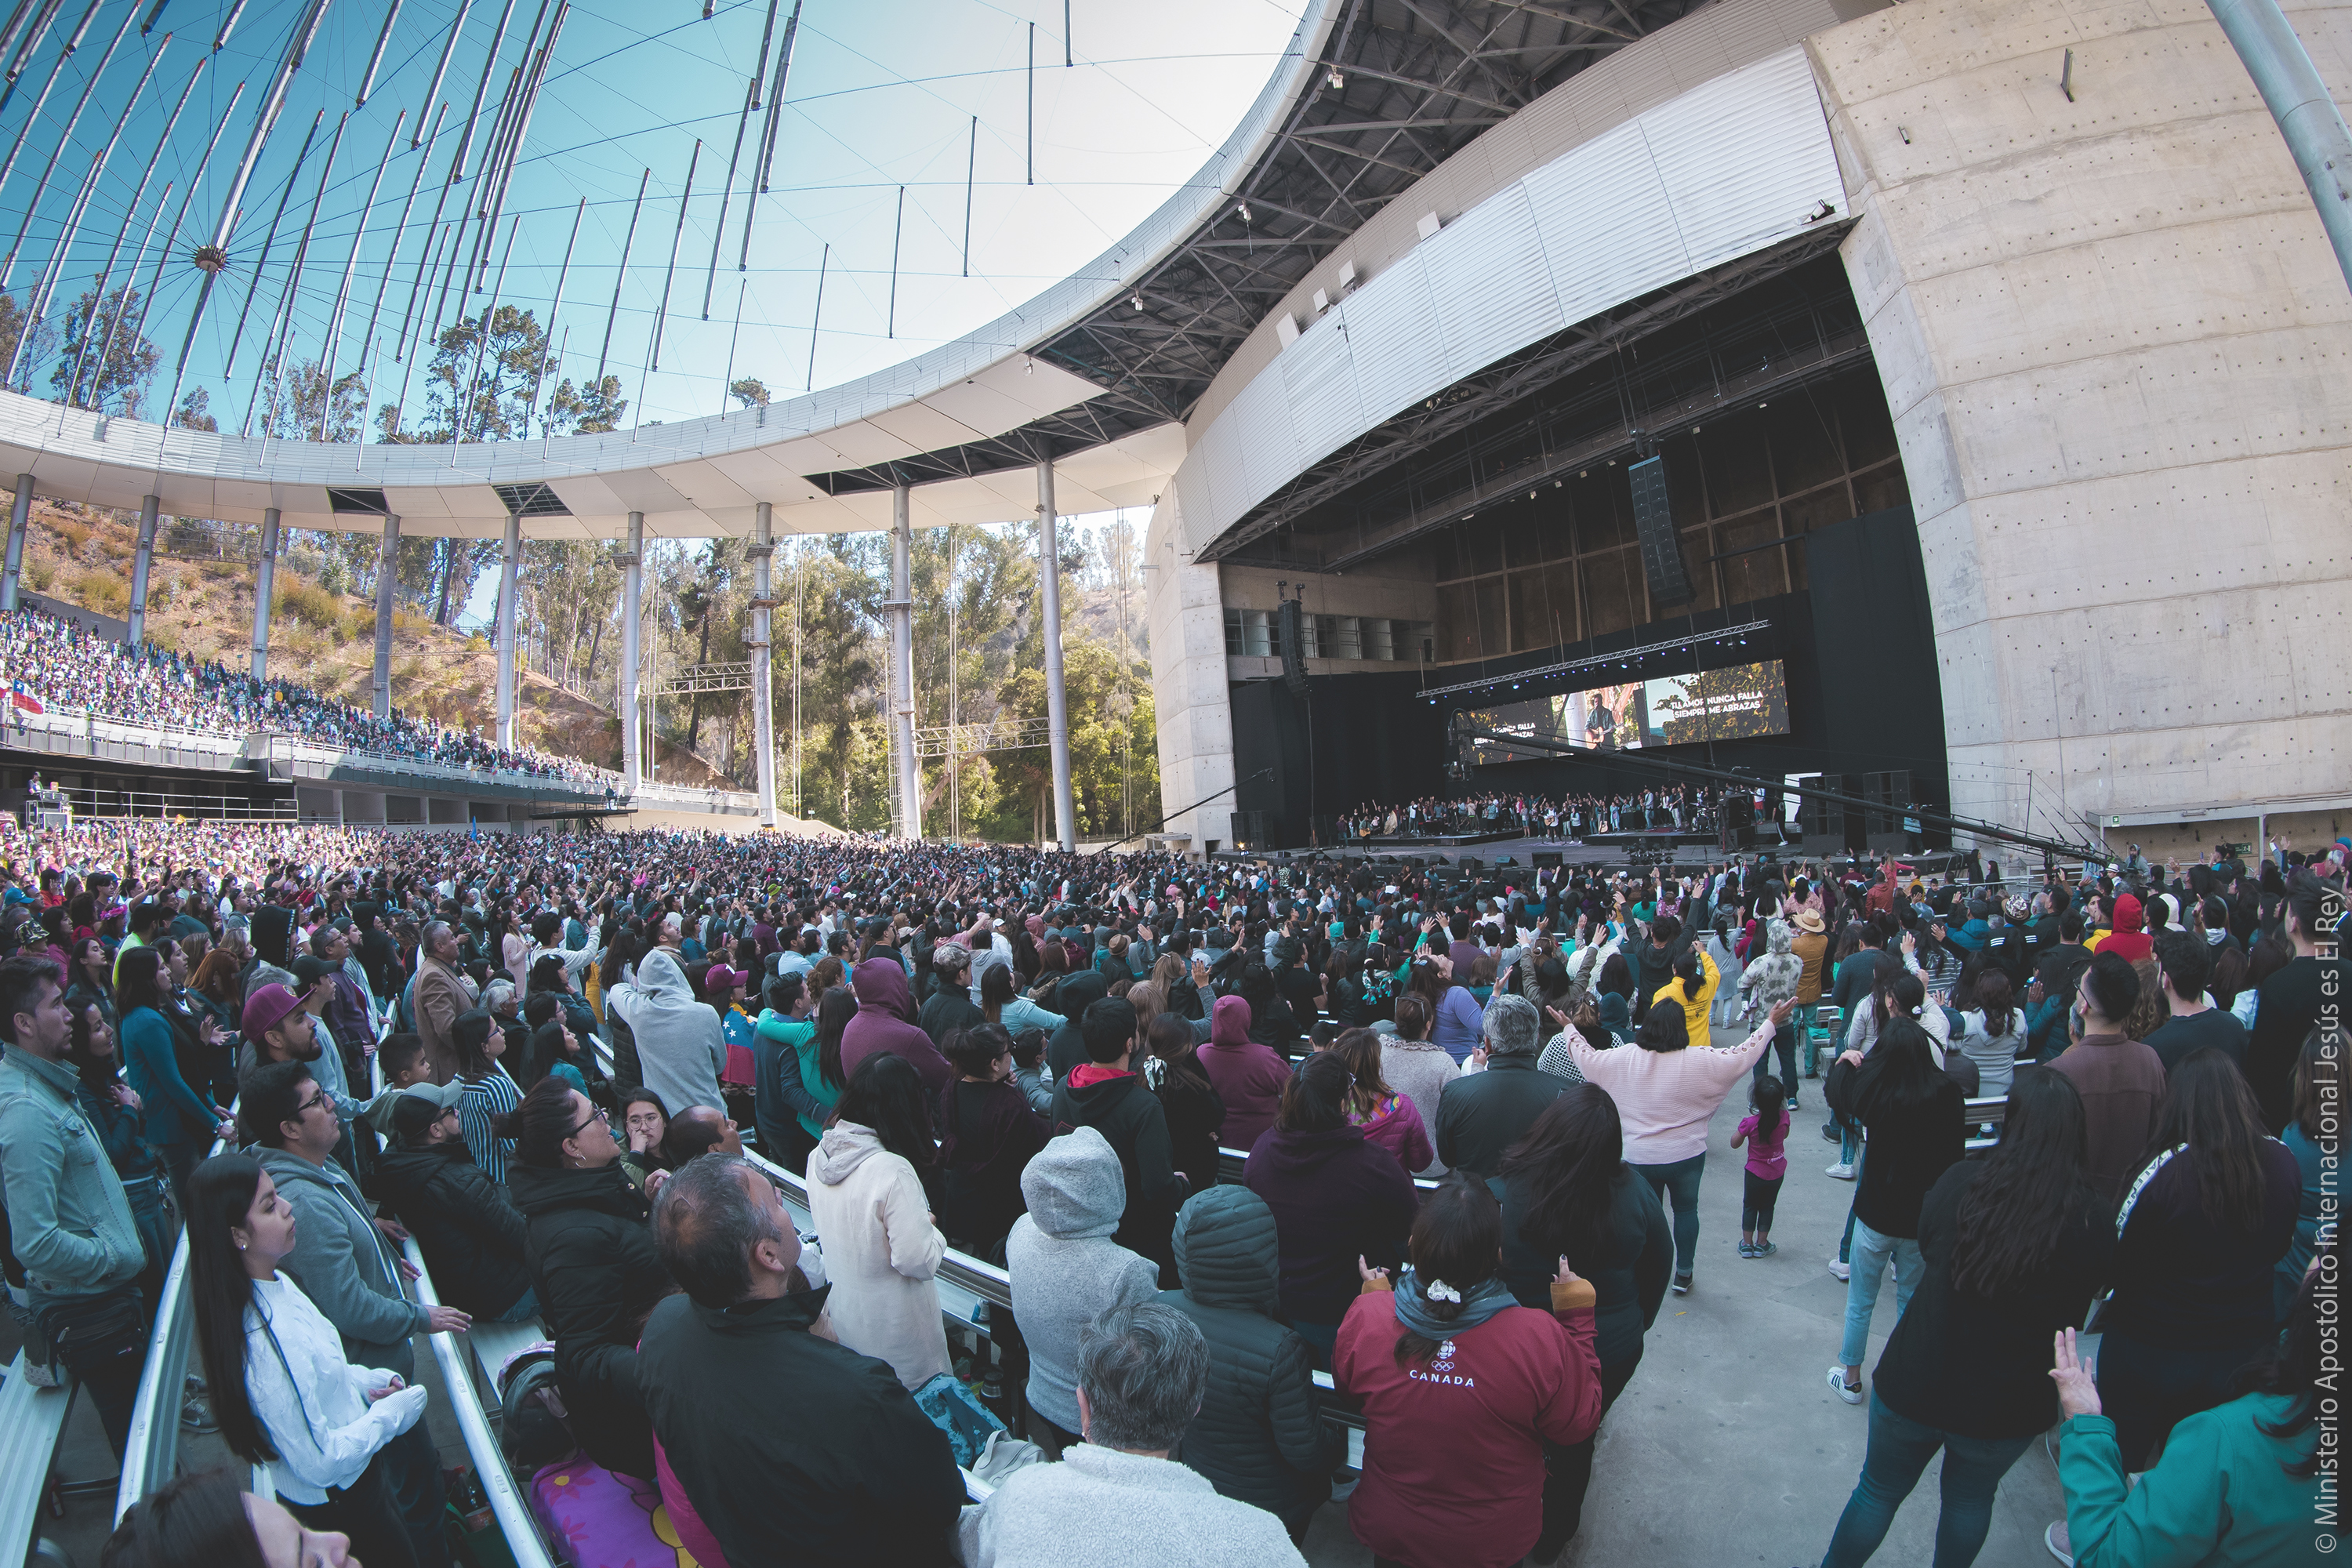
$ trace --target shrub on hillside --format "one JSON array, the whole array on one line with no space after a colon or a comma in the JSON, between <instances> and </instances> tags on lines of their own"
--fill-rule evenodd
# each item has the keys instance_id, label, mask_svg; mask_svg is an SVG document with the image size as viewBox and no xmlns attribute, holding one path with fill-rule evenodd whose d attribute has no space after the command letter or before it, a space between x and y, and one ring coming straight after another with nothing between
<instances>
[{"instance_id":1,"label":"shrub on hillside","mask_svg":"<svg viewBox=\"0 0 2352 1568\"><path fill-rule=\"evenodd\" d=\"M317 584L295 578L279 587L275 596L274 613L299 621L340 638L342 635L342 608L339 597Z\"/></svg>"},{"instance_id":2,"label":"shrub on hillside","mask_svg":"<svg viewBox=\"0 0 2352 1568\"><path fill-rule=\"evenodd\" d=\"M119 617L127 614L130 598L129 584L111 571L93 570L82 574L77 586L77 596L83 606L107 616Z\"/></svg>"},{"instance_id":3,"label":"shrub on hillside","mask_svg":"<svg viewBox=\"0 0 2352 1568\"><path fill-rule=\"evenodd\" d=\"M55 569L53 563L45 559L31 559L25 562L23 568L23 574L26 580L31 583L36 591L45 593L51 587L55 578Z\"/></svg>"}]
</instances>

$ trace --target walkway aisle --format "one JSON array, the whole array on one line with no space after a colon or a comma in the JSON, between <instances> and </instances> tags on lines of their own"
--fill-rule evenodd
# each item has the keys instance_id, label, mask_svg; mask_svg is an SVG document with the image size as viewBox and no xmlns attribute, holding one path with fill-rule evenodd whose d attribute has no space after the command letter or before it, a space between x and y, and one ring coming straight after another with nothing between
<instances>
[{"instance_id":1,"label":"walkway aisle","mask_svg":"<svg viewBox=\"0 0 2352 1568\"><path fill-rule=\"evenodd\" d=\"M1818 1564L1859 1473L1867 1435L1867 1406L1847 1406L1826 1387L1825 1372L1837 1354L1846 1287L1826 1272L1854 1189L1822 1173L1836 1152L1818 1135L1824 1115L1819 1079L1803 1083L1773 1236L1780 1251L1755 1262L1738 1257L1741 1157L1727 1146L1747 1108L1744 1085L1713 1120L1693 1293L1666 1299L1637 1373L1603 1428L1580 1533L1559 1560L1559 1568L1722 1568ZM2038 1441L2003 1479L1979 1568L2039 1568L2053 1562L2041 1542L2044 1526L2063 1513L2054 1467ZM1938 1505L1938 1466L1931 1463L1873 1563L1916 1568L1931 1562ZM1363 1568L1371 1559L1348 1531L1341 1504L1319 1511L1306 1545L1316 1568ZM1891 1274L1881 1293L1863 1375L1867 1385L1895 1321ZM1735 1044L1739 1035L1718 1029L1717 1044Z\"/></svg>"}]
</instances>

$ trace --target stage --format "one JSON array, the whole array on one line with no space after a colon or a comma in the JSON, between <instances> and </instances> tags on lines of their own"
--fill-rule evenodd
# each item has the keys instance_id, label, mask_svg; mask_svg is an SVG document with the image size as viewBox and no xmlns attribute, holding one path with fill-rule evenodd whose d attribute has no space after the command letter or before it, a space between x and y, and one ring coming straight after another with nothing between
<instances>
[{"instance_id":1,"label":"stage","mask_svg":"<svg viewBox=\"0 0 2352 1568\"><path fill-rule=\"evenodd\" d=\"M1515 886L1514 871L1529 876L1541 866L1557 865L1570 870L1635 870L1694 876L1725 865L1727 858L1712 837L1699 835L1619 833L1582 841L1528 836L1495 837L1465 844L1442 837L1377 839L1369 847L1296 847L1276 850L1218 850L1212 858L1235 863L1362 862L1474 867L1481 873L1497 873ZM1838 874L1858 866L1874 874L1879 858L1872 854L1824 853L1795 842L1738 849L1735 857L1743 864L1761 864L1815 872L1825 865ZM1967 857L1946 849L1895 856L1898 862L1929 877L1958 869L1963 877Z\"/></svg>"}]
</instances>

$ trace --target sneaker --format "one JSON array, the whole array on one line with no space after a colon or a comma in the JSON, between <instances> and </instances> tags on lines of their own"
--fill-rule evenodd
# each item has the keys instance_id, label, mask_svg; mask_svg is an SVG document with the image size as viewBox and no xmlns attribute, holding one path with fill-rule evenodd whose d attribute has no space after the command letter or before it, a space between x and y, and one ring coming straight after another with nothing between
<instances>
[{"instance_id":1,"label":"sneaker","mask_svg":"<svg viewBox=\"0 0 2352 1568\"><path fill-rule=\"evenodd\" d=\"M2069 1529L2066 1521L2063 1520L2050 1524L2045 1531L2044 1544L2053 1558L2067 1568L2074 1568L2075 1558L2072 1552Z\"/></svg>"},{"instance_id":2,"label":"sneaker","mask_svg":"<svg viewBox=\"0 0 2352 1568\"><path fill-rule=\"evenodd\" d=\"M26 1363L25 1378L29 1386L50 1388L63 1386L64 1375L60 1368L53 1363L33 1360L28 1357Z\"/></svg>"},{"instance_id":3,"label":"sneaker","mask_svg":"<svg viewBox=\"0 0 2352 1568\"><path fill-rule=\"evenodd\" d=\"M1828 1269L1833 1277L1841 1281L1850 1280L1851 1266L1847 1260L1833 1258L1828 1261Z\"/></svg>"},{"instance_id":4,"label":"sneaker","mask_svg":"<svg viewBox=\"0 0 2352 1568\"><path fill-rule=\"evenodd\" d=\"M1844 1181L1853 1181L1856 1179L1856 1171L1851 1163L1841 1161L1831 1164L1825 1168L1826 1174L1834 1179Z\"/></svg>"},{"instance_id":5,"label":"sneaker","mask_svg":"<svg viewBox=\"0 0 2352 1568\"><path fill-rule=\"evenodd\" d=\"M1823 1141L1832 1143L1843 1143L1842 1134L1833 1123L1825 1123L1821 1130Z\"/></svg>"},{"instance_id":6,"label":"sneaker","mask_svg":"<svg viewBox=\"0 0 2352 1568\"><path fill-rule=\"evenodd\" d=\"M1828 1369L1826 1381L1842 1400L1850 1405L1859 1405L1864 1402L1864 1394L1861 1385L1850 1385L1846 1383L1843 1365L1833 1363Z\"/></svg>"},{"instance_id":7,"label":"sneaker","mask_svg":"<svg viewBox=\"0 0 2352 1568\"><path fill-rule=\"evenodd\" d=\"M191 1396L184 1401L181 1415L181 1425L184 1430L199 1436L219 1431L219 1423L210 1410L207 1402L202 1398Z\"/></svg>"},{"instance_id":8,"label":"sneaker","mask_svg":"<svg viewBox=\"0 0 2352 1568\"><path fill-rule=\"evenodd\" d=\"M1750 1250L1750 1256L1759 1258L1766 1258L1776 1253L1778 1249L1777 1244L1767 1241L1754 1244Z\"/></svg>"},{"instance_id":9,"label":"sneaker","mask_svg":"<svg viewBox=\"0 0 2352 1568\"><path fill-rule=\"evenodd\" d=\"M1692 1277L1689 1273L1674 1276L1672 1286L1673 1292L1677 1295L1687 1295L1691 1289Z\"/></svg>"},{"instance_id":10,"label":"sneaker","mask_svg":"<svg viewBox=\"0 0 2352 1568\"><path fill-rule=\"evenodd\" d=\"M1743 1241L1738 1244L1738 1255L1743 1258L1751 1258L1759 1255L1753 1243Z\"/></svg>"}]
</instances>

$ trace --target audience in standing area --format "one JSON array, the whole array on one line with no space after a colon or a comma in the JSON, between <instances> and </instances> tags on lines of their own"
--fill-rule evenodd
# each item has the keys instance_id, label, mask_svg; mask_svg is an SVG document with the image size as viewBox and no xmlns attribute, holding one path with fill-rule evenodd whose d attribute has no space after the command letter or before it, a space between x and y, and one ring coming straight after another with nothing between
<instances>
[{"instance_id":1,"label":"audience in standing area","mask_svg":"<svg viewBox=\"0 0 2352 1568\"><path fill-rule=\"evenodd\" d=\"M236 1454L278 1453L277 1492L224 1517L205 1484L179 1482L130 1510L109 1563L160 1562L159 1529L398 1563L442 1560L440 1459L415 1405L415 1336L500 1319L548 1338L506 1429L520 1448L663 1500L679 1542L709 1562L1287 1563L1341 1527L1382 1562L1434 1565L1549 1560L1615 1521L1624 1462L1596 1433L1637 1376L1713 1353L1705 1314L1662 1310L1706 1257L1760 1260L1706 1296L1729 1304L1836 1198L1851 1209L1846 1331L1822 1415L1867 1403L1842 1461L1859 1478L1826 1542L1834 1568L1886 1554L1901 1501L1938 1461L1937 1563L1963 1568L2053 1423L2068 1517L2047 1531L2052 1551L2098 1563L2299 1561L2317 1487L2332 1104L2340 1075L2341 853L1981 885L1888 865L1431 875L1318 860L1275 866L844 839L644 833L467 837L236 824L108 824L27 832L0 821L0 1168L28 1375L79 1379L128 1417L170 1235L162 1184L183 1190L211 1403ZM1846 1002L1824 1096L1856 1142L1853 1189L1786 1173L1811 946L1814 998ZM1732 1346L1740 1385L1785 1399L1787 1344ZM2063 1337L2104 1289L2090 1382ZM1699 1183L1717 1146L1744 1163L1738 1199ZM2266 1029L2291 1031L2276 1122L2263 1078L2280 1066ZM240 1153L202 1158L231 1099ZM965 1321L956 1287L1003 1297Z\"/></svg>"}]
</instances>

